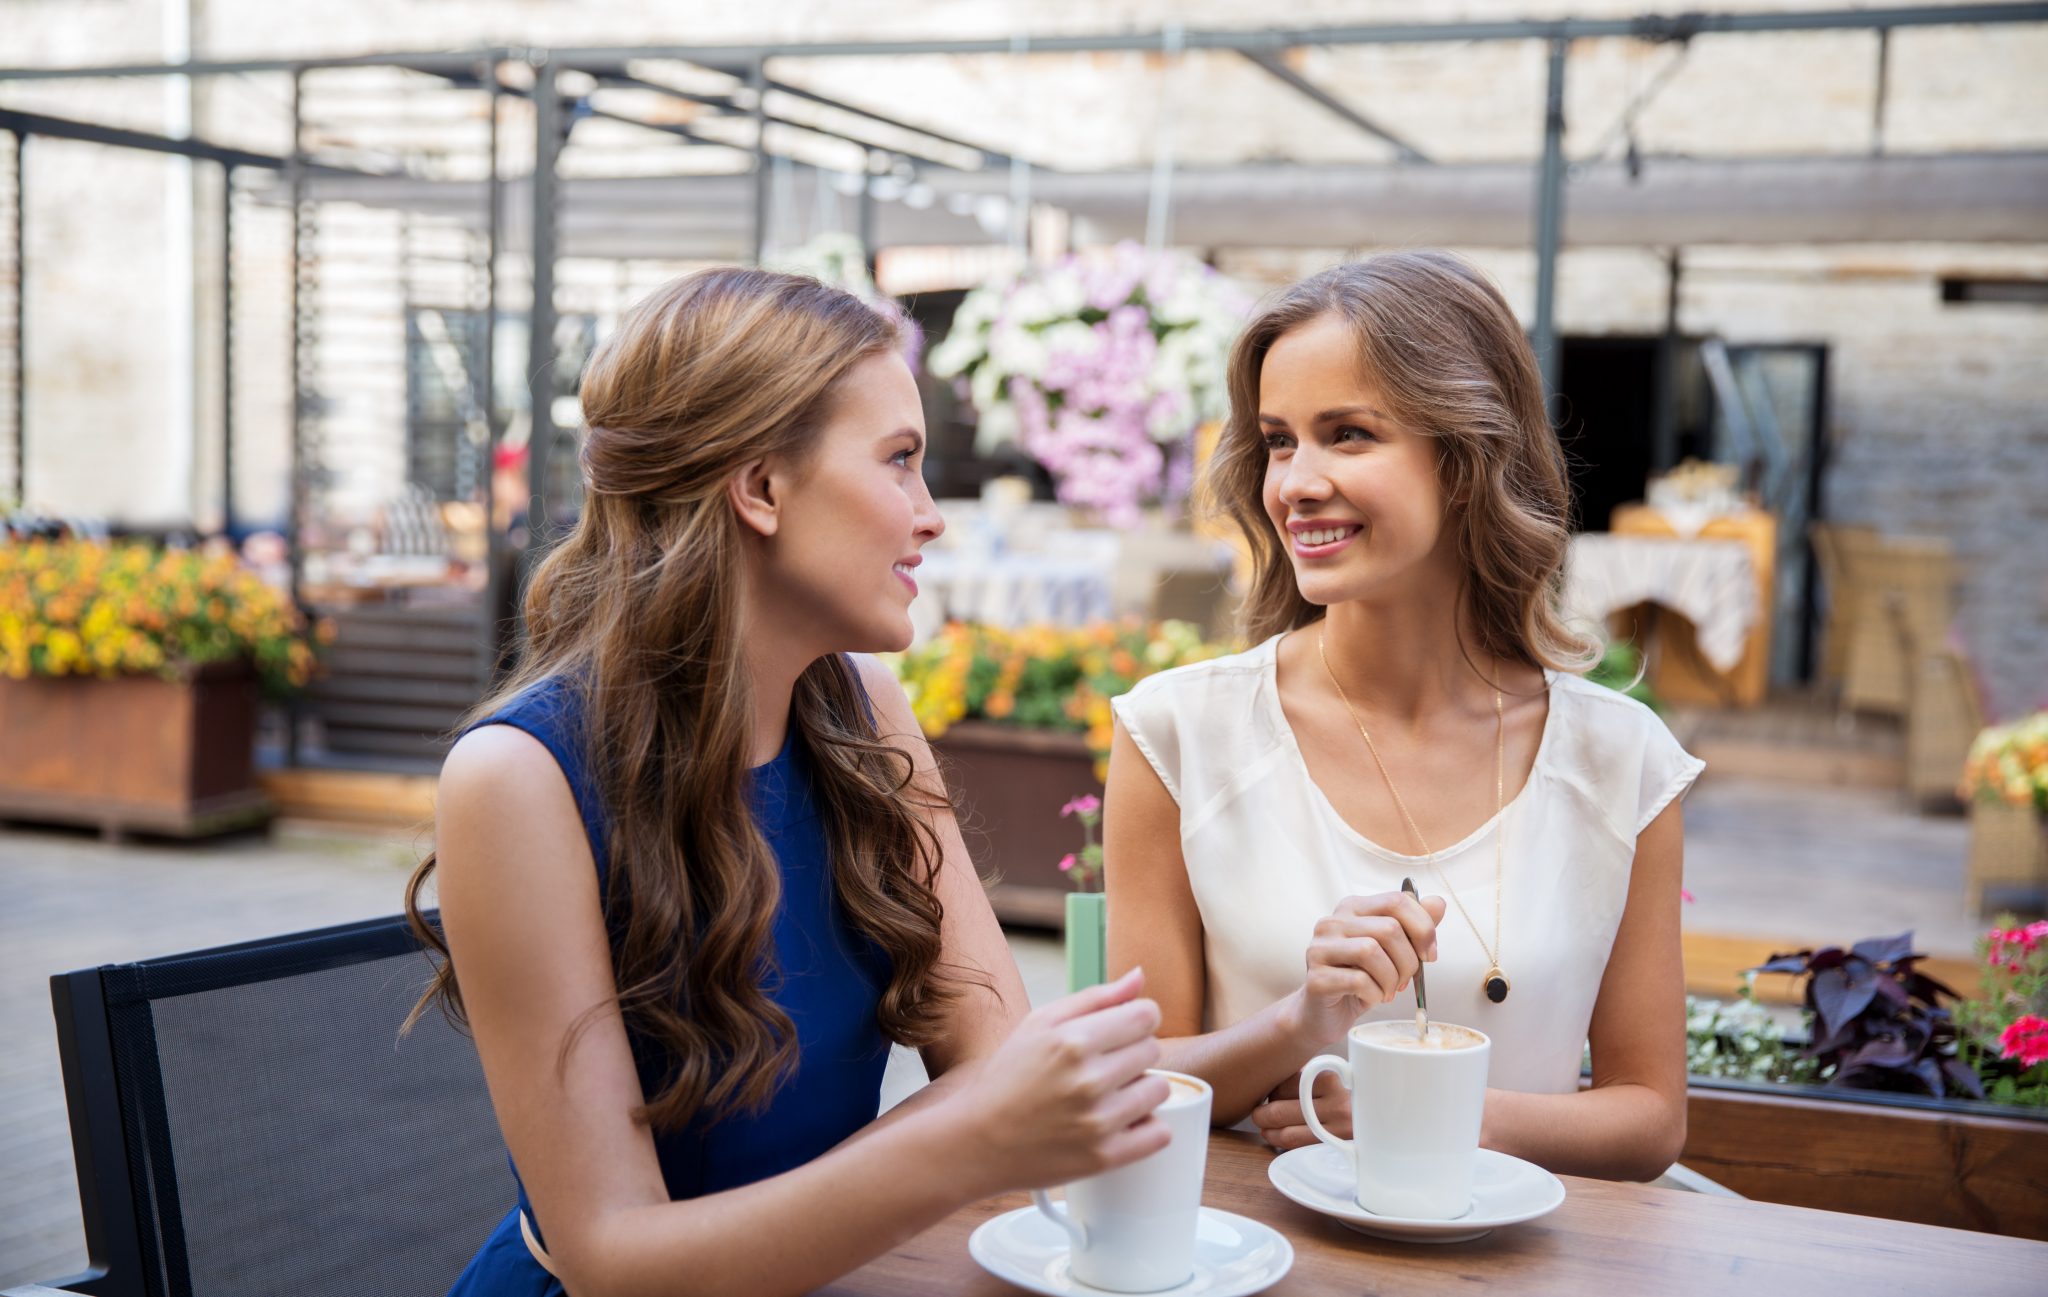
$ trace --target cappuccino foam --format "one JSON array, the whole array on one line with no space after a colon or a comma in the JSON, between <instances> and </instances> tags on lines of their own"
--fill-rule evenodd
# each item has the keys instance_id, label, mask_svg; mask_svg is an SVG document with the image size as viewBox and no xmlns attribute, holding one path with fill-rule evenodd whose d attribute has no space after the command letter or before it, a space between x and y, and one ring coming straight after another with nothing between
<instances>
[{"instance_id":1,"label":"cappuccino foam","mask_svg":"<svg viewBox=\"0 0 2048 1297\"><path fill-rule=\"evenodd\" d=\"M1169 1083L1169 1094L1164 1103L1173 1104L1189 1102L1203 1098L1207 1093L1206 1089L1193 1081L1178 1074L1155 1072Z\"/></svg>"},{"instance_id":2,"label":"cappuccino foam","mask_svg":"<svg viewBox=\"0 0 2048 1297\"><path fill-rule=\"evenodd\" d=\"M1483 1036L1466 1028L1450 1024L1430 1023L1426 1036L1419 1036L1410 1022L1374 1023L1362 1036L1372 1044L1386 1047L1420 1051L1451 1051L1473 1048L1483 1044Z\"/></svg>"}]
</instances>

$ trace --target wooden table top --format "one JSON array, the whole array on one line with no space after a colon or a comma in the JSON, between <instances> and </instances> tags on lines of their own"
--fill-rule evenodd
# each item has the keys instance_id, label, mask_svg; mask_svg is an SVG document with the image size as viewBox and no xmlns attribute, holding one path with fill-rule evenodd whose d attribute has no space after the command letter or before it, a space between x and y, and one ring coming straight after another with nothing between
<instances>
[{"instance_id":1,"label":"wooden table top","mask_svg":"<svg viewBox=\"0 0 2048 1297\"><path fill-rule=\"evenodd\" d=\"M2048 1282L2048 1243L1637 1185L1564 1177L1568 1198L1557 1211L1539 1220L1498 1230L1480 1241L1449 1245L1400 1244L1359 1234L1281 1196L1265 1176L1271 1154L1250 1134L1222 1131L1212 1135L1203 1203L1258 1220L1278 1229L1295 1248L1295 1265L1282 1281L1266 1291L1277 1297L1500 1293L1619 1297L1641 1294L1784 1294L1789 1297L1823 1294L2039 1294ZM983 1271L968 1254L968 1235L985 1220L1029 1203L1026 1194L1010 1194L968 1206L903 1246L820 1292L840 1297L1001 1297L1023 1291Z\"/></svg>"}]
</instances>

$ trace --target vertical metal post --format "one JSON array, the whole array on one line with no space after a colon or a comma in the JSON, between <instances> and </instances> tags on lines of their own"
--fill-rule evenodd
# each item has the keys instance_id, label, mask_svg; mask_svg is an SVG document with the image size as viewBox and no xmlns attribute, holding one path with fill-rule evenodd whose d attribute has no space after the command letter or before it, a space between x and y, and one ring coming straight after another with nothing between
<instances>
[{"instance_id":1,"label":"vertical metal post","mask_svg":"<svg viewBox=\"0 0 2048 1297\"><path fill-rule=\"evenodd\" d=\"M1667 306L1664 331L1659 340L1655 358L1654 401L1650 467L1653 472L1663 472L1674 466L1677 459L1677 361L1679 345L1679 301L1682 272L1681 253L1675 247L1667 253Z\"/></svg>"},{"instance_id":2,"label":"vertical metal post","mask_svg":"<svg viewBox=\"0 0 2048 1297\"><path fill-rule=\"evenodd\" d=\"M14 193L15 205L13 229L16 279L15 286L13 356L15 385L14 398L14 498L17 505L25 506L27 502L26 481L26 301L28 286L28 265L25 246L26 226L25 152L28 134L18 131L14 133Z\"/></svg>"},{"instance_id":3,"label":"vertical metal post","mask_svg":"<svg viewBox=\"0 0 2048 1297\"><path fill-rule=\"evenodd\" d=\"M291 204L291 420L288 467L288 494L286 530L290 596L294 606L303 610L303 561L302 536L306 474L305 447L306 394L303 381L307 350L305 343L307 302L304 233L305 171L303 151L303 87L305 68L293 69L291 89L291 151L286 162ZM300 763L299 707L294 701L286 706L286 764L293 767Z\"/></svg>"},{"instance_id":4,"label":"vertical metal post","mask_svg":"<svg viewBox=\"0 0 2048 1297\"><path fill-rule=\"evenodd\" d=\"M1155 157L1148 197L1146 232L1146 248L1155 254L1164 248L1170 236L1172 191L1174 167L1176 107L1175 96L1184 54L1184 33L1179 21L1167 21L1162 32L1162 72L1159 110L1160 120L1155 137Z\"/></svg>"},{"instance_id":5,"label":"vertical metal post","mask_svg":"<svg viewBox=\"0 0 2048 1297\"><path fill-rule=\"evenodd\" d=\"M1877 30L1878 43L1873 112L1873 127L1872 156L1881 156L1885 150L1884 136L1886 111L1888 97L1890 28L1882 27Z\"/></svg>"},{"instance_id":6,"label":"vertical metal post","mask_svg":"<svg viewBox=\"0 0 2048 1297\"><path fill-rule=\"evenodd\" d=\"M1550 41L1548 84L1545 113L1545 141L1539 180L1536 241L1537 275L1532 341L1543 380L1547 408L1555 420L1561 360L1555 325L1556 270L1561 230L1564 173L1563 152L1564 112L1564 83L1569 42L1560 36Z\"/></svg>"},{"instance_id":7,"label":"vertical metal post","mask_svg":"<svg viewBox=\"0 0 2048 1297\"><path fill-rule=\"evenodd\" d=\"M221 261L221 420L222 438L221 467L222 533L232 537L235 528L233 351L234 345L233 228L234 167L225 163L221 169L222 184Z\"/></svg>"},{"instance_id":8,"label":"vertical metal post","mask_svg":"<svg viewBox=\"0 0 2048 1297\"><path fill-rule=\"evenodd\" d=\"M875 223L876 213L875 200L869 188L869 180L873 169L872 154L864 152L861 185L857 198L857 228L865 263L871 276L876 268L877 252L875 244Z\"/></svg>"},{"instance_id":9,"label":"vertical metal post","mask_svg":"<svg viewBox=\"0 0 2048 1297\"><path fill-rule=\"evenodd\" d=\"M550 522L544 497L554 432L552 405L556 376L554 288L556 239L557 158L561 144L557 68L543 55L536 62L533 95L536 137L532 192L532 300L529 313L529 397L530 407L528 535L522 558L526 566L536 560L549 540Z\"/></svg>"},{"instance_id":10,"label":"vertical metal post","mask_svg":"<svg viewBox=\"0 0 2048 1297\"><path fill-rule=\"evenodd\" d=\"M486 291L480 343L481 356L477 358L481 405L487 432L482 478L482 507L486 540L485 555L486 574L479 638L479 680L487 685L495 674L505 629L499 624L499 608L503 597L506 538L496 523L495 472L502 430L495 394L495 337L498 308L498 264L501 234L502 179L500 169L500 117L502 102L497 58L486 60L482 70L489 92L488 152L489 166L486 187Z\"/></svg>"},{"instance_id":11,"label":"vertical metal post","mask_svg":"<svg viewBox=\"0 0 2048 1297\"><path fill-rule=\"evenodd\" d=\"M1031 176L1030 165L1019 153L1011 155L1010 164L1006 230L1008 243L1015 255L1016 269L1021 270L1028 265L1030 250ZM1028 77L1029 36L1025 31L1012 35L1010 48L1012 72Z\"/></svg>"},{"instance_id":12,"label":"vertical metal post","mask_svg":"<svg viewBox=\"0 0 2048 1297\"><path fill-rule=\"evenodd\" d=\"M757 60L754 65L750 83L753 89L755 130L753 155L752 238L751 263L757 267L762 263L767 241L769 167L766 140L767 119L765 109L766 77L764 60Z\"/></svg>"}]
</instances>

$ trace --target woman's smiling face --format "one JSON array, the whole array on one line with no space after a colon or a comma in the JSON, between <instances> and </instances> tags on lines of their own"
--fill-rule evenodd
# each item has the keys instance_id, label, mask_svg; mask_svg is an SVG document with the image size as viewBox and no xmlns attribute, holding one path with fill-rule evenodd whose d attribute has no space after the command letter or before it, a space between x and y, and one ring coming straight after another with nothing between
<instances>
[{"instance_id":1,"label":"woman's smiling face","mask_svg":"<svg viewBox=\"0 0 2048 1297\"><path fill-rule=\"evenodd\" d=\"M1310 603L1326 606L1358 599L1381 599L1454 586L1460 576L1453 539L1447 530L1434 438L1402 428L1384 415L1385 403L1362 369L1353 329L1337 315L1322 315L1282 335L1269 347L1259 375L1259 419L1268 455L1263 491L1265 510L1291 560L1300 592Z\"/></svg>"},{"instance_id":2,"label":"woman's smiling face","mask_svg":"<svg viewBox=\"0 0 2048 1297\"><path fill-rule=\"evenodd\" d=\"M888 354L863 359L836 387L828 415L806 460L793 474L772 548L768 576L778 598L810 627L826 651L892 651L907 647L913 635L907 608L918 591L913 573L923 548L945 528L922 476L925 422L916 385L900 355Z\"/></svg>"}]
</instances>

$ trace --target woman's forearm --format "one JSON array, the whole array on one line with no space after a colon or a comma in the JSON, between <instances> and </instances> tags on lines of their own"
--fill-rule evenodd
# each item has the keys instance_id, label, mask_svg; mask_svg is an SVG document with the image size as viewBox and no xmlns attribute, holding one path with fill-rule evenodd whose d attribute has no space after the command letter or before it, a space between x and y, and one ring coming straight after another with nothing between
<instances>
[{"instance_id":1,"label":"woman's forearm","mask_svg":"<svg viewBox=\"0 0 2048 1297\"><path fill-rule=\"evenodd\" d=\"M1317 1052L1320 1042L1305 1040L1296 1011L1298 996L1289 996L1231 1027L1195 1036L1161 1039L1162 1067L1200 1077L1213 1086L1212 1121L1217 1126L1233 1125L1245 1118L1279 1083L1295 1073Z\"/></svg>"},{"instance_id":2,"label":"woman's forearm","mask_svg":"<svg viewBox=\"0 0 2048 1297\"><path fill-rule=\"evenodd\" d=\"M671 1297L728 1294L751 1297L808 1293L900 1245L968 1203L999 1190L960 1127L942 1109L928 1108L882 1124L801 1167L751 1185L686 1201L616 1208L587 1224L573 1250L550 1243L567 1287L579 1297ZM760 1246L772 1234L774 1247Z\"/></svg>"},{"instance_id":3,"label":"woman's forearm","mask_svg":"<svg viewBox=\"0 0 2048 1297\"><path fill-rule=\"evenodd\" d=\"M1675 1103L1648 1085L1622 1083L1566 1094L1534 1094L1488 1089L1480 1140L1484 1146L1536 1163L1557 1173L1617 1180L1650 1180L1662 1174L1681 1154L1685 1140L1686 1122L1683 1096Z\"/></svg>"}]
</instances>

